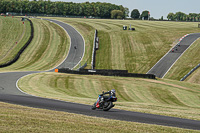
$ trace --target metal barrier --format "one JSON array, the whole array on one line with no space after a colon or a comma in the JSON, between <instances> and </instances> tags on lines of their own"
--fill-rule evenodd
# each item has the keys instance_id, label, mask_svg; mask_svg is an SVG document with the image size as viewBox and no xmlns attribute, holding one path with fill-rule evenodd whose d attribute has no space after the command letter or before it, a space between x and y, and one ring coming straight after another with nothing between
<instances>
[{"instance_id":1,"label":"metal barrier","mask_svg":"<svg viewBox=\"0 0 200 133\"><path fill-rule=\"evenodd\" d=\"M189 76L196 70L200 67L200 64L199 64L194 68L187 74L179 81L183 81Z\"/></svg>"},{"instance_id":2,"label":"metal barrier","mask_svg":"<svg viewBox=\"0 0 200 133\"><path fill-rule=\"evenodd\" d=\"M81 66L76 70L80 71L78 70L83 69L87 66L87 61L83 66ZM79 62L79 64L80 64L80 63Z\"/></svg>"},{"instance_id":3,"label":"metal barrier","mask_svg":"<svg viewBox=\"0 0 200 133\"><path fill-rule=\"evenodd\" d=\"M96 29L95 31L94 37L93 50L92 55L91 68L94 69L95 69L95 64L96 50L97 36L98 33Z\"/></svg>"},{"instance_id":4,"label":"metal barrier","mask_svg":"<svg viewBox=\"0 0 200 133\"><path fill-rule=\"evenodd\" d=\"M87 75L96 75L111 76L127 77L147 78L152 79L156 79L155 75L153 74L144 74L132 73L128 73L128 71L126 70L116 70L100 69L80 69L80 71L71 70L66 68L61 68L59 69L55 69L55 72L66 73L74 74Z\"/></svg>"}]
</instances>

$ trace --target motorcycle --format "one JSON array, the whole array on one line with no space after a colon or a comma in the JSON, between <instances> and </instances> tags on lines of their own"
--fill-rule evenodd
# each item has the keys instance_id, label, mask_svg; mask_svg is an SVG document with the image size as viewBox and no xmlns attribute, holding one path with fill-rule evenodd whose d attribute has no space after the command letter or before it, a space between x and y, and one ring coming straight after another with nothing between
<instances>
[{"instance_id":1,"label":"motorcycle","mask_svg":"<svg viewBox=\"0 0 200 133\"><path fill-rule=\"evenodd\" d=\"M115 106L113 103L114 102L118 101L117 100L117 98L111 91L111 93L108 97L103 91L103 94L99 95L97 100L94 104L93 106L92 104L92 110L99 109L103 109L103 111L107 111L111 109L111 108Z\"/></svg>"}]
</instances>

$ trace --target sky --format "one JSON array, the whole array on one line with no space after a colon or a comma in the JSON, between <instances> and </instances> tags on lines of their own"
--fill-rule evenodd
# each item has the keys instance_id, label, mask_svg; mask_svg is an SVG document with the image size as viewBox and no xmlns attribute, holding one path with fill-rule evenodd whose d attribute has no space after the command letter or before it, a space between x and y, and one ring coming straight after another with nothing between
<instances>
[{"instance_id":1,"label":"sky","mask_svg":"<svg viewBox=\"0 0 200 133\"><path fill-rule=\"evenodd\" d=\"M133 9L138 9L142 14L142 11L147 10L150 12L151 17L153 17L157 19L162 17L160 16L163 16L166 20L168 13L172 12L175 13L180 11L186 13L186 14L193 13L200 13L200 0L50 0L53 1L58 1L73 2L78 3L87 2L105 2L114 4L118 5L122 5L125 7L129 8L130 13Z\"/></svg>"}]
</instances>

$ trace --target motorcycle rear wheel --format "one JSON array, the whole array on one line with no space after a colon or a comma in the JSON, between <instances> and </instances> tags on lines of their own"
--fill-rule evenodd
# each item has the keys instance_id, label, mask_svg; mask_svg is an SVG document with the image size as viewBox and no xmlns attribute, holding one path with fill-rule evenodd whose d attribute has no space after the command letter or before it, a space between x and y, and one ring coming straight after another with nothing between
<instances>
[{"instance_id":1,"label":"motorcycle rear wheel","mask_svg":"<svg viewBox=\"0 0 200 133\"><path fill-rule=\"evenodd\" d=\"M113 103L110 101L106 102L105 102L103 106L103 111L107 111L111 109L113 107Z\"/></svg>"}]
</instances>

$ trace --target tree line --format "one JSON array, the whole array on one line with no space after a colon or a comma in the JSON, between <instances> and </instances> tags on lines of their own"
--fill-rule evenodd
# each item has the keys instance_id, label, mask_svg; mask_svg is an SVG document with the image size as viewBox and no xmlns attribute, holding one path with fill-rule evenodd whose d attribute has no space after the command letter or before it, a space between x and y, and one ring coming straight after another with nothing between
<instances>
[{"instance_id":1,"label":"tree line","mask_svg":"<svg viewBox=\"0 0 200 133\"><path fill-rule=\"evenodd\" d=\"M88 2L83 3L63 2L53 2L49 0L35 0L31 1L27 0L0 0L0 12L3 13L11 12L16 13L20 13L27 14L29 13L34 14L43 14L60 15L67 16L65 15L82 16L89 16L105 18L112 18L110 17L117 18L124 18L128 16L129 10L121 5L117 5L109 3L93 2L92 3ZM114 10L121 13L115 13L115 11L112 15L111 12Z\"/></svg>"},{"instance_id":2,"label":"tree line","mask_svg":"<svg viewBox=\"0 0 200 133\"><path fill-rule=\"evenodd\" d=\"M173 13L169 13L167 17L169 19L167 20L176 21L200 21L200 12L199 14L197 13L192 13L186 14L182 12L176 12L175 14ZM131 18L136 19L143 19L147 20L148 19L155 20L152 16L150 19L150 16L149 11L146 10L142 12L142 13L141 15L138 9L133 9L131 12ZM164 20L163 17L163 16L158 20Z\"/></svg>"},{"instance_id":3,"label":"tree line","mask_svg":"<svg viewBox=\"0 0 200 133\"><path fill-rule=\"evenodd\" d=\"M141 15L138 9L133 9L131 13L131 18L136 19L144 19L145 20L150 19L150 12L147 10L143 11Z\"/></svg>"},{"instance_id":4,"label":"tree line","mask_svg":"<svg viewBox=\"0 0 200 133\"><path fill-rule=\"evenodd\" d=\"M175 20L178 21L200 21L200 12L199 14L195 13L192 13L186 14L182 12L176 12L175 14L173 13L169 13L167 17L169 21L170 20L175 21Z\"/></svg>"}]
</instances>

